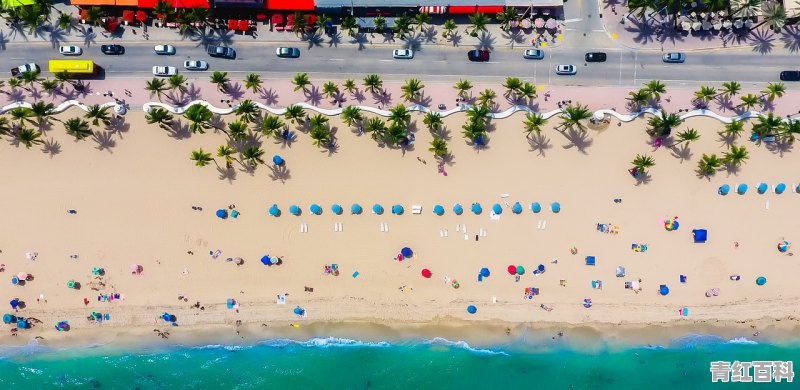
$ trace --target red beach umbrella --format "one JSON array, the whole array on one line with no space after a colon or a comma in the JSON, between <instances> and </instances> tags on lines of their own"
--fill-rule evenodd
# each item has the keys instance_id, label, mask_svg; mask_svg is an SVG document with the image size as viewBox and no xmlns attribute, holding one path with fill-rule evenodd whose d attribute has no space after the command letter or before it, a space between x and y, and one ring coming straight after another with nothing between
<instances>
[{"instance_id":1,"label":"red beach umbrella","mask_svg":"<svg viewBox=\"0 0 800 390\"><path fill-rule=\"evenodd\" d=\"M426 278L430 278L432 276L432 272L428 269L424 269L421 271L421 275Z\"/></svg>"},{"instance_id":2,"label":"red beach umbrella","mask_svg":"<svg viewBox=\"0 0 800 390\"><path fill-rule=\"evenodd\" d=\"M512 275L515 275L517 272L517 267L514 265L509 265L507 269L508 273Z\"/></svg>"}]
</instances>

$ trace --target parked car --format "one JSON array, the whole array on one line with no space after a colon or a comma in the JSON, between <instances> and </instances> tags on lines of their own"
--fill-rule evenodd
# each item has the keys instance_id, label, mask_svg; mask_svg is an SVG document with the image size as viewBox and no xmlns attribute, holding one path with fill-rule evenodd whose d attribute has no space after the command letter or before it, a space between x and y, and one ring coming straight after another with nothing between
<instances>
[{"instance_id":1,"label":"parked car","mask_svg":"<svg viewBox=\"0 0 800 390\"><path fill-rule=\"evenodd\" d=\"M40 69L38 65L34 63L28 63L12 68L11 71L12 76L16 77L20 77L22 74L30 72L40 71Z\"/></svg>"},{"instance_id":2,"label":"parked car","mask_svg":"<svg viewBox=\"0 0 800 390\"><path fill-rule=\"evenodd\" d=\"M300 55L300 51L298 48L292 47L279 47L277 48L276 49L276 55L281 58L298 58Z\"/></svg>"},{"instance_id":3,"label":"parked car","mask_svg":"<svg viewBox=\"0 0 800 390\"><path fill-rule=\"evenodd\" d=\"M574 75L577 73L577 69L575 65L569 64L560 64L562 65L557 65L556 70L556 74L561 75Z\"/></svg>"},{"instance_id":4,"label":"parked car","mask_svg":"<svg viewBox=\"0 0 800 390\"><path fill-rule=\"evenodd\" d=\"M414 51L410 49L397 49L393 50L393 58L398 59L413 59L414 55Z\"/></svg>"},{"instance_id":5,"label":"parked car","mask_svg":"<svg viewBox=\"0 0 800 390\"><path fill-rule=\"evenodd\" d=\"M111 44L113 45L101 45L101 51L103 54L110 55L121 55L125 53L125 48L121 45L115 44Z\"/></svg>"},{"instance_id":6,"label":"parked car","mask_svg":"<svg viewBox=\"0 0 800 390\"><path fill-rule=\"evenodd\" d=\"M664 54L662 58L663 62L668 63L683 63L685 60L685 54L681 53L674 52L672 53L668 53Z\"/></svg>"},{"instance_id":7,"label":"parked car","mask_svg":"<svg viewBox=\"0 0 800 390\"><path fill-rule=\"evenodd\" d=\"M155 45L154 48L155 53L159 55L172 55L176 54L176 50L174 46L170 45Z\"/></svg>"},{"instance_id":8,"label":"parked car","mask_svg":"<svg viewBox=\"0 0 800 390\"><path fill-rule=\"evenodd\" d=\"M214 57L230 59L236 59L236 52L233 48L213 45L209 45L207 48L207 52L209 56Z\"/></svg>"},{"instance_id":9,"label":"parked car","mask_svg":"<svg viewBox=\"0 0 800 390\"><path fill-rule=\"evenodd\" d=\"M484 62L489 61L490 57L490 53L489 50L480 50L474 49L476 50L470 50L468 53L468 58L470 61L477 62Z\"/></svg>"},{"instance_id":10,"label":"parked car","mask_svg":"<svg viewBox=\"0 0 800 390\"><path fill-rule=\"evenodd\" d=\"M71 46L59 46L59 50L60 54L67 56L78 56L82 54L82 49L77 46L73 46L69 45Z\"/></svg>"},{"instance_id":11,"label":"parked car","mask_svg":"<svg viewBox=\"0 0 800 390\"><path fill-rule=\"evenodd\" d=\"M153 66L152 71L153 75L158 76L164 76L162 77L172 76L177 74L177 68L172 66Z\"/></svg>"},{"instance_id":12,"label":"parked car","mask_svg":"<svg viewBox=\"0 0 800 390\"><path fill-rule=\"evenodd\" d=\"M523 51L523 58L528 59L534 59L538 60L544 58L544 51L540 49L528 49Z\"/></svg>"},{"instance_id":13,"label":"parked car","mask_svg":"<svg viewBox=\"0 0 800 390\"><path fill-rule=\"evenodd\" d=\"M800 81L800 72L799 70L796 70L792 71L782 71L780 74L780 80L785 81Z\"/></svg>"},{"instance_id":14,"label":"parked car","mask_svg":"<svg viewBox=\"0 0 800 390\"><path fill-rule=\"evenodd\" d=\"M591 52L585 54L585 61L588 62L604 62L608 59L606 53L602 52Z\"/></svg>"},{"instance_id":15,"label":"parked car","mask_svg":"<svg viewBox=\"0 0 800 390\"><path fill-rule=\"evenodd\" d=\"M203 71L207 70L209 66L207 62L203 60L186 60L185 62L184 60L184 65L185 69L193 71Z\"/></svg>"}]
</instances>

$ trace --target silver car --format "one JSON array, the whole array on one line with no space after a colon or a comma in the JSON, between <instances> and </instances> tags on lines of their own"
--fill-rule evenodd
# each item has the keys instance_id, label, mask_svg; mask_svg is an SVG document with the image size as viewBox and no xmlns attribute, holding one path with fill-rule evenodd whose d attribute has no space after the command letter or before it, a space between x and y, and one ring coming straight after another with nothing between
<instances>
[{"instance_id":1,"label":"silver car","mask_svg":"<svg viewBox=\"0 0 800 390\"><path fill-rule=\"evenodd\" d=\"M393 50L393 58L398 59L413 59L414 55L414 51L410 49L397 49Z\"/></svg>"},{"instance_id":2,"label":"silver car","mask_svg":"<svg viewBox=\"0 0 800 390\"><path fill-rule=\"evenodd\" d=\"M174 46L170 45L157 45L155 46L154 47L154 52L159 55L172 55L176 54L176 50Z\"/></svg>"},{"instance_id":3,"label":"silver car","mask_svg":"<svg viewBox=\"0 0 800 390\"><path fill-rule=\"evenodd\" d=\"M60 54L67 56L79 56L82 54L82 50L80 47L76 46L60 46L59 49Z\"/></svg>"},{"instance_id":4,"label":"silver car","mask_svg":"<svg viewBox=\"0 0 800 390\"><path fill-rule=\"evenodd\" d=\"M523 58L528 59L534 59L539 60L544 58L544 51L539 49L528 49L523 51Z\"/></svg>"},{"instance_id":5,"label":"silver car","mask_svg":"<svg viewBox=\"0 0 800 390\"><path fill-rule=\"evenodd\" d=\"M156 76L160 76L165 77L177 75L177 69L176 67L168 66L153 66L152 70L152 74Z\"/></svg>"},{"instance_id":6,"label":"silver car","mask_svg":"<svg viewBox=\"0 0 800 390\"><path fill-rule=\"evenodd\" d=\"M672 53L668 53L664 54L662 58L663 62L668 63L683 63L685 60L685 54L681 53L674 52Z\"/></svg>"},{"instance_id":7,"label":"silver car","mask_svg":"<svg viewBox=\"0 0 800 390\"><path fill-rule=\"evenodd\" d=\"M575 65L569 64L560 64L562 65L557 65L556 70L556 74L561 75L574 75L577 73L577 69Z\"/></svg>"},{"instance_id":8,"label":"silver car","mask_svg":"<svg viewBox=\"0 0 800 390\"><path fill-rule=\"evenodd\" d=\"M184 65L185 69L192 71L203 71L207 70L209 66L207 62L203 60L186 60L185 62L184 60Z\"/></svg>"}]
</instances>

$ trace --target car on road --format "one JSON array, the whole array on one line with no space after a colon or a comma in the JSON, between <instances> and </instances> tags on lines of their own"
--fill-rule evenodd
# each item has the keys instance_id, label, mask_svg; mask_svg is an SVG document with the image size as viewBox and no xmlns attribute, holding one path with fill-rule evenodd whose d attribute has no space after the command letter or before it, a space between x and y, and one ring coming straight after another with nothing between
<instances>
[{"instance_id":1,"label":"car on road","mask_svg":"<svg viewBox=\"0 0 800 390\"><path fill-rule=\"evenodd\" d=\"M528 49L523 51L523 58L528 59L534 59L538 60L544 58L544 51L540 49Z\"/></svg>"},{"instance_id":2,"label":"car on road","mask_svg":"<svg viewBox=\"0 0 800 390\"><path fill-rule=\"evenodd\" d=\"M480 50L474 49L476 50L470 50L467 54L469 61L476 62L487 62L490 58L490 54L489 50Z\"/></svg>"},{"instance_id":3,"label":"car on road","mask_svg":"<svg viewBox=\"0 0 800 390\"><path fill-rule=\"evenodd\" d=\"M276 55L281 58L298 58L300 55L300 51L298 48L292 47L279 47L277 48L276 49Z\"/></svg>"},{"instance_id":4,"label":"car on road","mask_svg":"<svg viewBox=\"0 0 800 390\"><path fill-rule=\"evenodd\" d=\"M231 59L236 59L236 52L233 48L213 45L209 45L207 48L207 52L209 56L213 57Z\"/></svg>"},{"instance_id":5,"label":"car on road","mask_svg":"<svg viewBox=\"0 0 800 390\"><path fill-rule=\"evenodd\" d=\"M207 70L209 66L207 62L203 60L186 60L185 62L184 60L184 65L185 69L192 71L203 71Z\"/></svg>"},{"instance_id":6,"label":"car on road","mask_svg":"<svg viewBox=\"0 0 800 390\"><path fill-rule=\"evenodd\" d=\"M28 63L12 68L10 71L12 76L19 77L24 73L40 71L40 69L38 65L34 63Z\"/></svg>"},{"instance_id":7,"label":"car on road","mask_svg":"<svg viewBox=\"0 0 800 390\"><path fill-rule=\"evenodd\" d=\"M561 75L574 75L577 73L577 69L575 65L569 64L561 64L556 66L556 74Z\"/></svg>"},{"instance_id":8,"label":"car on road","mask_svg":"<svg viewBox=\"0 0 800 390\"><path fill-rule=\"evenodd\" d=\"M71 45L67 46L61 45L63 46L59 46L59 50L60 54L67 56L78 56L82 54L82 50L80 47Z\"/></svg>"},{"instance_id":9,"label":"car on road","mask_svg":"<svg viewBox=\"0 0 800 390\"><path fill-rule=\"evenodd\" d=\"M153 66L152 71L153 75L158 76L166 77L169 76L173 76L177 74L178 72L176 67L170 66Z\"/></svg>"},{"instance_id":10,"label":"car on road","mask_svg":"<svg viewBox=\"0 0 800 390\"><path fill-rule=\"evenodd\" d=\"M606 53L600 52L590 52L585 54L585 61L588 62L604 62L608 59Z\"/></svg>"},{"instance_id":11,"label":"car on road","mask_svg":"<svg viewBox=\"0 0 800 390\"><path fill-rule=\"evenodd\" d=\"M785 81L800 81L800 70L794 70L792 71L782 71L780 74L780 80Z\"/></svg>"},{"instance_id":12,"label":"car on road","mask_svg":"<svg viewBox=\"0 0 800 390\"><path fill-rule=\"evenodd\" d=\"M116 44L113 44L109 45L101 45L101 51L103 54L110 55L121 55L125 53L125 48L121 45Z\"/></svg>"},{"instance_id":13,"label":"car on road","mask_svg":"<svg viewBox=\"0 0 800 390\"><path fill-rule=\"evenodd\" d=\"M172 55L176 54L176 50L174 46L170 45L157 45L155 46L154 47L154 52L159 55Z\"/></svg>"},{"instance_id":14,"label":"car on road","mask_svg":"<svg viewBox=\"0 0 800 390\"><path fill-rule=\"evenodd\" d=\"M686 57L685 54L676 52L671 52L673 53L668 53L664 54L662 58L663 62L668 63L682 63L684 62Z\"/></svg>"},{"instance_id":15,"label":"car on road","mask_svg":"<svg viewBox=\"0 0 800 390\"><path fill-rule=\"evenodd\" d=\"M414 51L410 49L397 49L393 50L393 58L398 59L413 59L414 55Z\"/></svg>"}]
</instances>

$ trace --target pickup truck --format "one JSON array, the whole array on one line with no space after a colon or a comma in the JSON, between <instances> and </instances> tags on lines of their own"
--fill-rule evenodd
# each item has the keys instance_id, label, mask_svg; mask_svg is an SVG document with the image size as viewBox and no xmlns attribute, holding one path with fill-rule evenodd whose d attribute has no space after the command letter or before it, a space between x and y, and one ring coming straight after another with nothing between
<instances>
[{"instance_id":1,"label":"pickup truck","mask_svg":"<svg viewBox=\"0 0 800 390\"><path fill-rule=\"evenodd\" d=\"M11 71L12 76L16 77L20 77L23 73L38 71L40 70L39 66L37 64L33 63L30 63L22 65L12 68Z\"/></svg>"}]
</instances>

